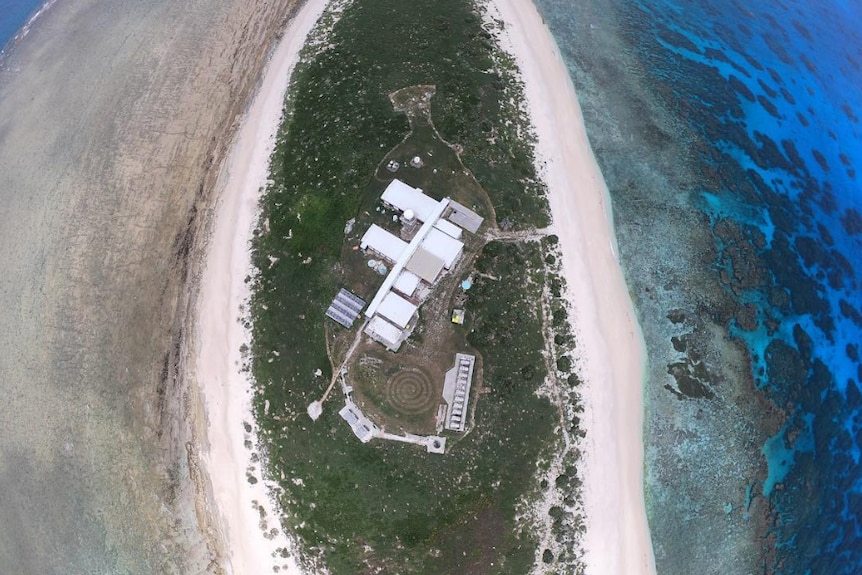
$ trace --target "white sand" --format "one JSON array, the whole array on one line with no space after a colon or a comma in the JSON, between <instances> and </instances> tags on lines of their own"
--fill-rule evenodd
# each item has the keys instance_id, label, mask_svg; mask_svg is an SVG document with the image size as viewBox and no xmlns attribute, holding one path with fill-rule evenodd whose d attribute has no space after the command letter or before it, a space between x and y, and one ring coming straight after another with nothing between
<instances>
[{"instance_id":1,"label":"white sand","mask_svg":"<svg viewBox=\"0 0 862 575\"><path fill-rule=\"evenodd\" d=\"M525 85L529 108L538 137L538 158L543 162L555 232L560 238L563 272L568 285L573 326L578 343L578 359L584 381L583 399L586 406L582 424L587 432L583 462L584 500L586 515L585 557L588 575L630 575L656 573L647 524L643 496L643 406L642 389L645 355L644 345L617 257L608 191L588 142L577 97L555 42L532 2L521 0L494 0L493 4L506 24L507 47L516 57Z\"/></svg>"},{"instance_id":2,"label":"white sand","mask_svg":"<svg viewBox=\"0 0 862 575\"><path fill-rule=\"evenodd\" d=\"M244 446L245 439L255 440L256 427L251 434L244 433L243 422L255 425L251 411L252 387L248 377L241 371L240 345L249 342L249 333L239 322L241 305L247 301L250 292L243 280L251 269L250 238L257 219L257 204L268 175L269 159L273 149L289 78L307 36L326 6L326 0L309 0L289 24L265 72L262 85L243 121L235 143L219 179L219 200L198 302L196 377L203 393L208 425L206 446L202 458L211 483L215 509L230 564L223 566L234 575L254 575L273 572L273 566L278 565L283 573L300 573L296 561L272 557L277 549L293 547L289 538L281 532L278 518L280 514L267 493L267 482L248 483L245 469L255 466L255 476L260 478L259 464L251 463L251 451ZM265 507L268 529L279 527L278 536L264 537L254 500Z\"/></svg>"}]
</instances>

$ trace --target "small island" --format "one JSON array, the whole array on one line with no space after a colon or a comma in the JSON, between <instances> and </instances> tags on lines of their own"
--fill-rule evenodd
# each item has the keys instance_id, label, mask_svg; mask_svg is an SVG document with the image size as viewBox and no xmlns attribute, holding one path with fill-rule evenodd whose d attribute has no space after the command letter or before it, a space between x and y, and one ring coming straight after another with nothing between
<instances>
[{"instance_id":1,"label":"small island","mask_svg":"<svg viewBox=\"0 0 862 575\"><path fill-rule=\"evenodd\" d=\"M367 571L410 573L525 573L538 563L553 572L579 570L580 497L578 487L578 384L556 235L551 234L545 186L536 172L532 133L515 62L496 42L502 26L471 1L420 2L405 12L382 0L330 6L311 36L292 79L253 245L254 277L250 277L252 345L245 358L256 383L255 409L268 476L276 480L283 525L298 538L299 561L307 568L349 574Z\"/></svg>"}]
</instances>

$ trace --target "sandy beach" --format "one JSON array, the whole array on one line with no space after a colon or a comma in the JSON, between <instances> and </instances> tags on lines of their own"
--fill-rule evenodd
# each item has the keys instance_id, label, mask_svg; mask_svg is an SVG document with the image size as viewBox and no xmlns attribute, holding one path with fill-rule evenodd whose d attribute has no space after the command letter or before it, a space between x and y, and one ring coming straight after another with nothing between
<instances>
[{"instance_id":1,"label":"sandy beach","mask_svg":"<svg viewBox=\"0 0 862 575\"><path fill-rule=\"evenodd\" d=\"M283 532L279 520L281 512L268 492L275 484L262 477L259 463L252 462L252 450L246 447L246 441L256 442L256 425L251 409L253 390L249 374L239 371L242 364L240 346L250 343L250 334L240 321L242 305L248 301L249 289L244 280L251 269L250 239L258 217L258 200L268 178L269 162L282 116L284 98L292 72L307 36L323 11L327 0L308 1L290 22L268 64L258 92L241 121L241 127L217 183L218 202L198 299L194 377L201 389L207 421L207 442L201 457L210 479L213 499L209 502L216 515L230 562L222 566L235 574L269 573L277 566L283 574L301 573L293 558L282 558L281 551L294 548L288 535ZM249 483L248 474L258 479L256 483Z\"/></svg>"},{"instance_id":2,"label":"sandy beach","mask_svg":"<svg viewBox=\"0 0 862 575\"><path fill-rule=\"evenodd\" d=\"M643 406L642 389L645 355L643 341L618 260L608 191L589 144L575 91L553 38L532 2L513 0L494 0L491 6L506 24L504 47L515 55L522 74L531 117L538 137L537 154L548 190L554 230L560 239L564 277L567 281L573 328L578 344L576 356L584 383L583 397L585 412L582 420L586 433L581 468L586 516L585 558L589 575L631 575L656 573L646 517L643 494Z\"/></svg>"}]
</instances>

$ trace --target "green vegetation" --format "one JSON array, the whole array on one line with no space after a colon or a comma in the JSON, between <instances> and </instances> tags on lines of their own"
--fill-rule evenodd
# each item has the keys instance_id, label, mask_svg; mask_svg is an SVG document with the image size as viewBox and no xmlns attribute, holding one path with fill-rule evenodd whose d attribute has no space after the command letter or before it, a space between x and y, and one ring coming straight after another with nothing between
<instances>
[{"instance_id":1,"label":"green vegetation","mask_svg":"<svg viewBox=\"0 0 862 575\"><path fill-rule=\"evenodd\" d=\"M302 539L306 561L322 560L333 574L382 573L526 573L535 560L538 542L515 513L525 496L536 492L537 465L556 446L557 407L536 392L548 375L544 326L565 321L564 308L545 309L536 296L548 282L546 242L488 243L475 265L479 275L468 296L468 342L480 352L483 392L477 403L475 430L460 440L452 435L446 456L427 454L417 447L383 442L360 444L337 414L338 398L330 398L319 421L311 422L304 409L319 396L331 377L323 312L339 286L345 222L372 203L382 187L373 177L382 159L409 134L407 117L394 111L386 95L407 85L434 84L437 90L431 105L436 128L446 140L462 146L462 159L489 195L498 221L518 230L546 226L548 215L541 185L536 180L526 120L518 110L520 91L511 60L500 52L469 0L361 0L347 6L338 20L330 19L326 37L318 36L295 74L272 165L272 183L263 200L261 225L254 239L253 317L252 369L257 382L256 413L272 477L280 479L286 524Z\"/></svg>"}]
</instances>

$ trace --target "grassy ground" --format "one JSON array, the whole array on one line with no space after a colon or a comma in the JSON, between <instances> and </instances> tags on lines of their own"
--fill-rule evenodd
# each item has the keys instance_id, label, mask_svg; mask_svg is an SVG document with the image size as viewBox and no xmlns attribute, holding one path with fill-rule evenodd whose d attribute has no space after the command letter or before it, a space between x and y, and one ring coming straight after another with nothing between
<instances>
[{"instance_id":1,"label":"grassy ground","mask_svg":"<svg viewBox=\"0 0 862 575\"><path fill-rule=\"evenodd\" d=\"M280 479L289 526L301 537L308 558L320 557L334 574L380 573L526 573L534 560L537 541L515 517L519 502L535 487L537 461L556 444L557 407L535 393L547 376L543 322L547 313L535 298L547 280L540 243L488 243L475 266L479 274L468 301L468 343L481 352L484 391L477 405L475 430L452 446L446 456L429 455L414 446L377 442L361 446L328 402L321 419L313 423L304 412L307 404L319 397L330 377L323 312L340 285L345 222L357 216L383 189L374 176L382 159L410 133L406 116L394 111L386 95L405 86L424 84L437 86L431 107L436 127L447 141L463 147L462 158L489 196L497 219L518 230L547 225L548 215L540 184L536 184L525 120L517 111L519 89L509 61L499 53L468 0L358 0L348 7L296 73L272 165L272 183L263 200L261 225L255 238L252 314L254 336L251 367L257 382L256 408L272 476Z\"/></svg>"}]
</instances>

